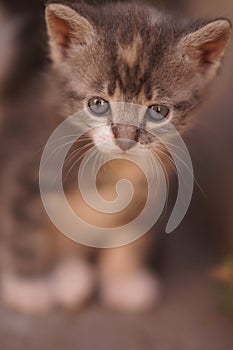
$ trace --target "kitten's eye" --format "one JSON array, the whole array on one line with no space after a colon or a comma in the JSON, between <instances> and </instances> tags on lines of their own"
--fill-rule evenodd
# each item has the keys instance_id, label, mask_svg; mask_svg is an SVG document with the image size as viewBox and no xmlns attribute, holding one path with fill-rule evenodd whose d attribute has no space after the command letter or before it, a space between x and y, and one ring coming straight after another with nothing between
<instances>
[{"instance_id":1,"label":"kitten's eye","mask_svg":"<svg viewBox=\"0 0 233 350\"><path fill-rule=\"evenodd\" d=\"M159 122L163 121L168 115L169 114L169 110L166 106L160 105L154 105L150 107L149 107L147 112L148 116L152 121Z\"/></svg>"},{"instance_id":2,"label":"kitten's eye","mask_svg":"<svg viewBox=\"0 0 233 350\"><path fill-rule=\"evenodd\" d=\"M110 110L110 103L103 99L98 97L93 97L95 98L91 98L88 102L88 106L91 112L96 115L101 116L106 115Z\"/></svg>"}]
</instances>

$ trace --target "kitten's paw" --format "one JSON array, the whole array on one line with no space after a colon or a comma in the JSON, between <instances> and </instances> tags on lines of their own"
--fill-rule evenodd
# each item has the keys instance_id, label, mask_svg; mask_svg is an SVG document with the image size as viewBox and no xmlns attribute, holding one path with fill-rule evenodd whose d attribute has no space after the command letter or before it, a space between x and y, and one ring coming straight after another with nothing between
<instances>
[{"instance_id":1,"label":"kitten's paw","mask_svg":"<svg viewBox=\"0 0 233 350\"><path fill-rule=\"evenodd\" d=\"M52 282L53 294L56 304L66 309L71 310L76 310L82 307L82 305L90 299L95 289L95 274L92 267L89 263L84 260L74 258L61 261L54 272Z\"/></svg>"},{"instance_id":2,"label":"kitten's paw","mask_svg":"<svg viewBox=\"0 0 233 350\"><path fill-rule=\"evenodd\" d=\"M101 285L100 296L103 302L108 306L115 309L120 311L131 312L142 312L147 310L155 305L159 297L160 293L160 286L159 282L155 276L151 273L145 270L140 270L131 275L125 276L121 278L115 279L105 279Z\"/></svg>"},{"instance_id":3,"label":"kitten's paw","mask_svg":"<svg viewBox=\"0 0 233 350\"><path fill-rule=\"evenodd\" d=\"M44 314L51 310L53 304L52 295L49 283L46 278L26 278L8 273L4 273L1 277L1 296L3 304L12 309L18 312L31 315L37 315Z\"/></svg>"}]
</instances>

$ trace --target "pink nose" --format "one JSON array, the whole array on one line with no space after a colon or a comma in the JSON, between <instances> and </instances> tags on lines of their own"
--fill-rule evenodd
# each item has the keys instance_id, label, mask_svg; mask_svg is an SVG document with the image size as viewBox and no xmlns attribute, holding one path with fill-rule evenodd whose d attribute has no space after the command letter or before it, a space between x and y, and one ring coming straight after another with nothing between
<instances>
[{"instance_id":1,"label":"pink nose","mask_svg":"<svg viewBox=\"0 0 233 350\"><path fill-rule=\"evenodd\" d=\"M117 138L116 140L115 138L115 141L117 145L121 150L126 151L130 150L132 148L136 145L136 142L132 140L126 139Z\"/></svg>"}]
</instances>

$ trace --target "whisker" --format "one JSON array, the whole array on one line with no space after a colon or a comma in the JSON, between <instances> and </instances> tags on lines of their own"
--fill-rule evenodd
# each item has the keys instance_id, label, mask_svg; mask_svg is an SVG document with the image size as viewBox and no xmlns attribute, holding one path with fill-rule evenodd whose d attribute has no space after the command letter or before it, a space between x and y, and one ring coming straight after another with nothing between
<instances>
[{"instance_id":1,"label":"whisker","mask_svg":"<svg viewBox=\"0 0 233 350\"><path fill-rule=\"evenodd\" d=\"M164 212L162 217L164 218L167 212L168 206L168 201L170 189L169 173L168 175L168 173L165 165L161 158L160 158L158 153L156 153L156 155L153 153L152 153L155 158L158 159L159 163L161 166L165 176L166 185L167 189L166 194L166 199L164 208ZM158 155L158 158L155 156ZM164 154L163 154L164 156L166 155ZM169 157L168 159L170 160Z\"/></svg>"},{"instance_id":2,"label":"whisker","mask_svg":"<svg viewBox=\"0 0 233 350\"><path fill-rule=\"evenodd\" d=\"M63 144L58 146L59 147L55 147L57 148L51 152L45 161L43 165L43 167L45 167L48 161L57 151L63 147L64 147L70 144L73 144L73 141L69 141L69 142Z\"/></svg>"},{"instance_id":3,"label":"whisker","mask_svg":"<svg viewBox=\"0 0 233 350\"><path fill-rule=\"evenodd\" d=\"M203 188L201 187L196 178L194 175L193 171L192 171L183 159L176 154L175 154L176 156L182 163L186 168L190 174L193 178L194 179L194 183L195 183L202 194L203 195L206 197L206 195ZM184 179L183 180L184 182Z\"/></svg>"},{"instance_id":4,"label":"whisker","mask_svg":"<svg viewBox=\"0 0 233 350\"><path fill-rule=\"evenodd\" d=\"M93 147L89 149L85 152L80 155L80 158L79 156L77 160L76 158L76 160L70 168L68 172L63 180L64 182L68 179L67 178L73 169L84 156L85 158L86 153L91 150L91 149L95 147L94 145Z\"/></svg>"},{"instance_id":5,"label":"whisker","mask_svg":"<svg viewBox=\"0 0 233 350\"><path fill-rule=\"evenodd\" d=\"M172 143L165 141L164 140L163 145L167 146L165 145L171 146L185 154L186 154L186 151L180 147ZM168 149L168 152L169 150L166 146L166 149Z\"/></svg>"},{"instance_id":6,"label":"whisker","mask_svg":"<svg viewBox=\"0 0 233 350\"><path fill-rule=\"evenodd\" d=\"M79 153L84 151L85 150L89 147L93 145L93 143L90 143L85 145L81 147L80 147L77 149L76 149L69 154L65 161L66 163L67 166L69 162L73 159L75 155L79 155Z\"/></svg>"},{"instance_id":7,"label":"whisker","mask_svg":"<svg viewBox=\"0 0 233 350\"><path fill-rule=\"evenodd\" d=\"M47 141L47 146L49 146L66 138L71 138L72 136L72 140L74 136L78 136L75 134L71 134L69 135L68 135L58 138L55 140L48 142ZM76 143L84 141L90 141L91 139L91 137L90 136L84 137L82 136L76 140L74 140L74 143ZM44 145L38 149L37 153L39 153L44 150Z\"/></svg>"},{"instance_id":8,"label":"whisker","mask_svg":"<svg viewBox=\"0 0 233 350\"><path fill-rule=\"evenodd\" d=\"M194 181L194 182L202 194L202 195L206 197L206 195L203 188L201 187L193 173L189 167L182 158L177 155L177 153L175 153L175 155L182 163L193 177ZM173 158L168 156L165 152L160 149L156 150L159 151L168 161L169 159L170 165L171 163L176 171L177 173L177 168ZM185 180L182 175L181 175L184 182L185 182Z\"/></svg>"}]
</instances>

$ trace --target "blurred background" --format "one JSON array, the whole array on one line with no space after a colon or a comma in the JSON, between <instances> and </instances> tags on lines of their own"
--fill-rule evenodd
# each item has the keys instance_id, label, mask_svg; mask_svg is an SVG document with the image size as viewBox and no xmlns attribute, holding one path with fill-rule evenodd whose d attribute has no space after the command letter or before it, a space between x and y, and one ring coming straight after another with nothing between
<instances>
[{"instance_id":1,"label":"blurred background","mask_svg":"<svg viewBox=\"0 0 233 350\"><path fill-rule=\"evenodd\" d=\"M117 314L103 308L96 301L77 315L65 315L58 313L44 317L31 319L0 308L0 350L43 349L102 349L126 349L133 348L137 350L147 349L170 350L229 350L233 349L233 157L233 44L232 42L222 70L201 110L197 121L185 140L191 154L195 171L196 183L192 204L185 219L172 235L161 234L156 252L156 259L151 258L151 263L160 273L163 284L163 297L156 310L148 314L138 315ZM43 108L48 108L41 94L35 102L32 96L28 96L29 92L33 93L38 74L44 71L49 62L47 55L47 49L44 43L46 39L44 20L44 1L36 0L0 0L6 11L0 17L4 29L10 22L15 24L12 36L15 41L12 54L7 55L5 43L4 30L0 36L0 56L6 55L6 64L0 71L0 148L1 170L7 165L8 160L15 156L17 141L17 132L22 125L17 119L17 109L19 105L28 114L26 101L30 98L35 103L39 101ZM229 0L185 0L164 0L169 7L194 17L226 17L233 21L233 2ZM7 57L11 57L11 65ZM32 121L32 125L36 125L36 121ZM95 4L102 2L95 0ZM5 117L9 115L11 119Z\"/></svg>"}]
</instances>

